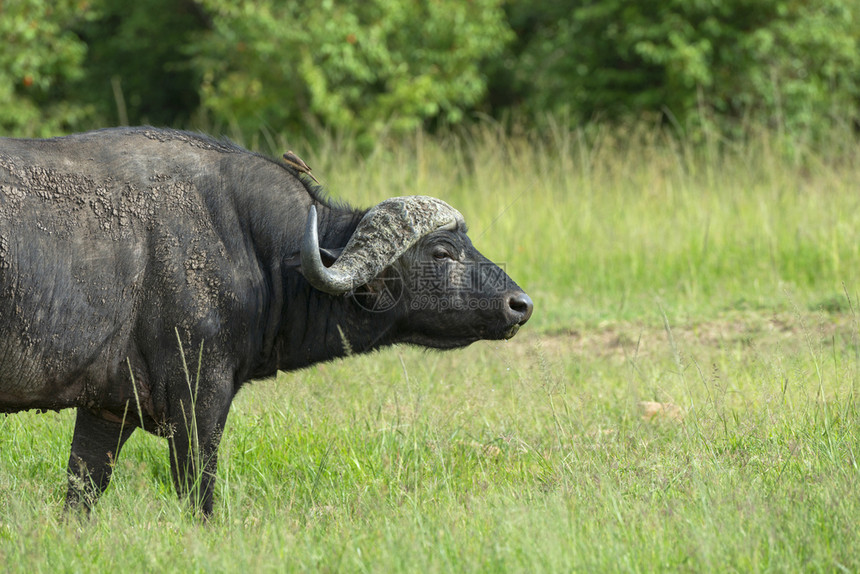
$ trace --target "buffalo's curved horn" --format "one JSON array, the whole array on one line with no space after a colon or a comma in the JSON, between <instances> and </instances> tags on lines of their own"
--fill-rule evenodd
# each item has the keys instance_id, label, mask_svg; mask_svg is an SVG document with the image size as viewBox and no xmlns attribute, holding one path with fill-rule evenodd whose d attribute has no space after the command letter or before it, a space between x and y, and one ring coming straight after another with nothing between
<instances>
[{"instance_id":1,"label":"buffalo's curved horn","mask_svg":"<svg viewBox=\"0 0 860 574\"><path fill-rule=\"evenodd\" d=\"M317 215L315 207L310 207L301 252L301 264L303 275L315 289L334 295L343 294L372 280L383 270L427 234L442 229L454 229L464 221L462 215L455 209L443 201L428 196L409 196L392 198L381 202L369 210L362 219L339 257L331 267L324 267L319 253Z\"/></svg>"}]
</instances>

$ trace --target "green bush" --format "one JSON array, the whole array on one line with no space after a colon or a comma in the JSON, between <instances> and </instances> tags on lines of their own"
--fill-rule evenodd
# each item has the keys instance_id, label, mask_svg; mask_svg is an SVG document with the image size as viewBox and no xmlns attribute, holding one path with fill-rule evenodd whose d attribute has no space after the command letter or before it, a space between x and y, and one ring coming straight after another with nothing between
<instances>
[{"instance_id":1,"label":"green bush","mask_svg":"<svg viewBox=\"0 0 860 574\"><path fill-rule=\"evenodd\" d=\"M198 36L192 47L194 66L202 78L200 91L202 107L218 120L234 123L241 129L256 131L262 126L293 130L321 127L375 134L388 130L407 131L429 121L460 123L466 111L483 99L486 87L479 62L500 53L509 34L498 0L439 0L434 2L389 0L322 2L317 5L273 0L237 3L230 0L201 0L201 4L212 17L212 30Z\"/></svg>"},{"instance_id":2,"label":"green bush","mask_svg":"<svg viewBox=\"0 0 860 574\"><path fill-rule=\"evenodd\" d=\"M8 0L0 4L0 36L2 43L0 50L0 129L3 135L27 136L54 135L73 128L92 115L93 110L85 104L67 98L70 86L85 75L83 63L87 47L71 29L89 16L85 3L73 0Z\"/></svg>"},{"instance_id":3,"label":"green bush","mask_svg":"<svg viewBox=\"0 0 860 574\"><path fill-rule=\"evenodd\" d=\"M193 0L97 0L91 9L94 16L75 29L89 48L85 59L86 79L77 84L75 97L92 105L103 123L174 125L186 124L199 103L197 78L191 69L185 51L192 33L206 29L207 17Z\"/></svg>"},{"instance_id":4,"label":"green bush","mask_svg":"<svg viewBox=\"0 0 860 574\"><path fill-rule=\"evenodd\" d=\"M724 126L741 126L750 121L793 130L822 126L832 117L856 120L860 71L860 9L848 0L806 0L792 3L781 0L727 0L723 1L653 0L632 3L621 0L511 0L507 6L508 19L519 38L493 71L494 109L516 108L536 118L545 113L568 113L576 123L599 117L615 119L657 111L687 127L694 120L719 118Z\"/></svg>"},{"instance_id":5,"label":"green bush","mask_svg":"<svg viewBox=\"0 0 860 574\"><path fill-rule=\"evenodd\" d=\"M619 0L326 0L316 3L281 0L57 0L8 0L0 4L0 129L4 135L48 135L119 123L199 126L251 136L261 131L317 133L328 128L371 139L386 132L403 133L422 126L463 124L476 109L497 117L524 116L526 125L553 116L576 126L597 119L623 124L656 114L694 135L703 126L729 133L747 133L748 126L775 128L792 136L826 132L834 123L850 124L860 117L860 3L855 0L646 0L631 3Z\"/></svg>"}]
</instances>

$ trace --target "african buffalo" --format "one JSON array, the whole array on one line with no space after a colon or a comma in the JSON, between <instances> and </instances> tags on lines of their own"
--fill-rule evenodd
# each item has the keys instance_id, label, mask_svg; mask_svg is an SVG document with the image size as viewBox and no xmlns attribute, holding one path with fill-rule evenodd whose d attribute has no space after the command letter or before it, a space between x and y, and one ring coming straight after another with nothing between
<instances>
[{"instance_id":1,"label":"african buffalo","mask_svg":"<svg viewBox=\"0 0 860 574\"><path fill-rule=\"evenodd\" d=\"M532 314L532 301L505 273L471 246L461 214L441 200L420 196L390 198L365 211L328 201L306 176L305 164L290 154L283 163L200 134L153 128L118 128L44 140L0 139L0 412L78 408L69 462L68 507L90 508L109 483L112 462L136 427L169 438L171 471L176 489L207 515L211 514L218 445L232 399L244 382L401 342L448 350L482 339L510 339Z\"/></svg>"}]
</instances>

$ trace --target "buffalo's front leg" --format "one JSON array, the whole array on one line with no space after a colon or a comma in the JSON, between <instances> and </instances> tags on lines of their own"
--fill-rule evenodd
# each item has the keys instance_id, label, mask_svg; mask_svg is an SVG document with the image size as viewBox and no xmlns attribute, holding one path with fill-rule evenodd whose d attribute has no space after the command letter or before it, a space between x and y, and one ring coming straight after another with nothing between
<instances>
[{"instance_id":1,"label":"buffalo's front leg","mask_svg":"<svg viewBox=\"0 0 860 574\"><path fill-rule=\"evenodd\" d=\"M175 436L170 445L171 468L174 484L178 494L182 498L188 497L193 507L202 511L203 515L207 517L213 513L213 499L217 468L217 455L218 437L212 440L207 444L200 445L199 449L195 448L186 437Z\"/></svg>"},{"instance_id":2,"label":"buffalo's front leg","mask_svg":"<svg viewBox=\"0 0 860 574\"><path fill-rule=\"evenodd\" d=\"M188 497L192 505L201 511L205 517L211 516L213 509L213 498L217 469L217 452L229 409L229 395L219 396L217 391L205 396L198 397L191 409L185 400L181 401L171 410L174 430L170 439L170 455L171 469L175 488L181 498Z\"/></svg>"},{"instance_id":3,"label":"buffalo's front leg","mask_svg":"<svg viewBox=\"0 0 860 574\"><path fill-rule=\"evenodd\" d=\"M66 503L66 508L84 507L88 512L108 485L111 479L112 469L120 450L135 429L134 425L113 422L102 419L83 408L78 408L68 467L68 476L69 482Z\"/></svg>"}]
</instances>

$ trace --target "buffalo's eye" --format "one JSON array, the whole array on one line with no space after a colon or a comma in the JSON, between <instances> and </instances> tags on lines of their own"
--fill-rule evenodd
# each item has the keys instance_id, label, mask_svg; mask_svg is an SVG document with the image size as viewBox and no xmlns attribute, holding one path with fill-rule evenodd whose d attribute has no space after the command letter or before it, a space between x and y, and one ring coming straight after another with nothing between
<instances>
[{"instance_id":1,"label":"buffalo's eye","mask_svg":"<svg viewBox=\"0 0 860 574\"><path fill-rule=\"evenodd\" d=\"M432 255L435 260L440 261L448 259L453 259L453 257L449 251L443 247L437 247L433 249Z\"/></svg>"}]
</instances>

